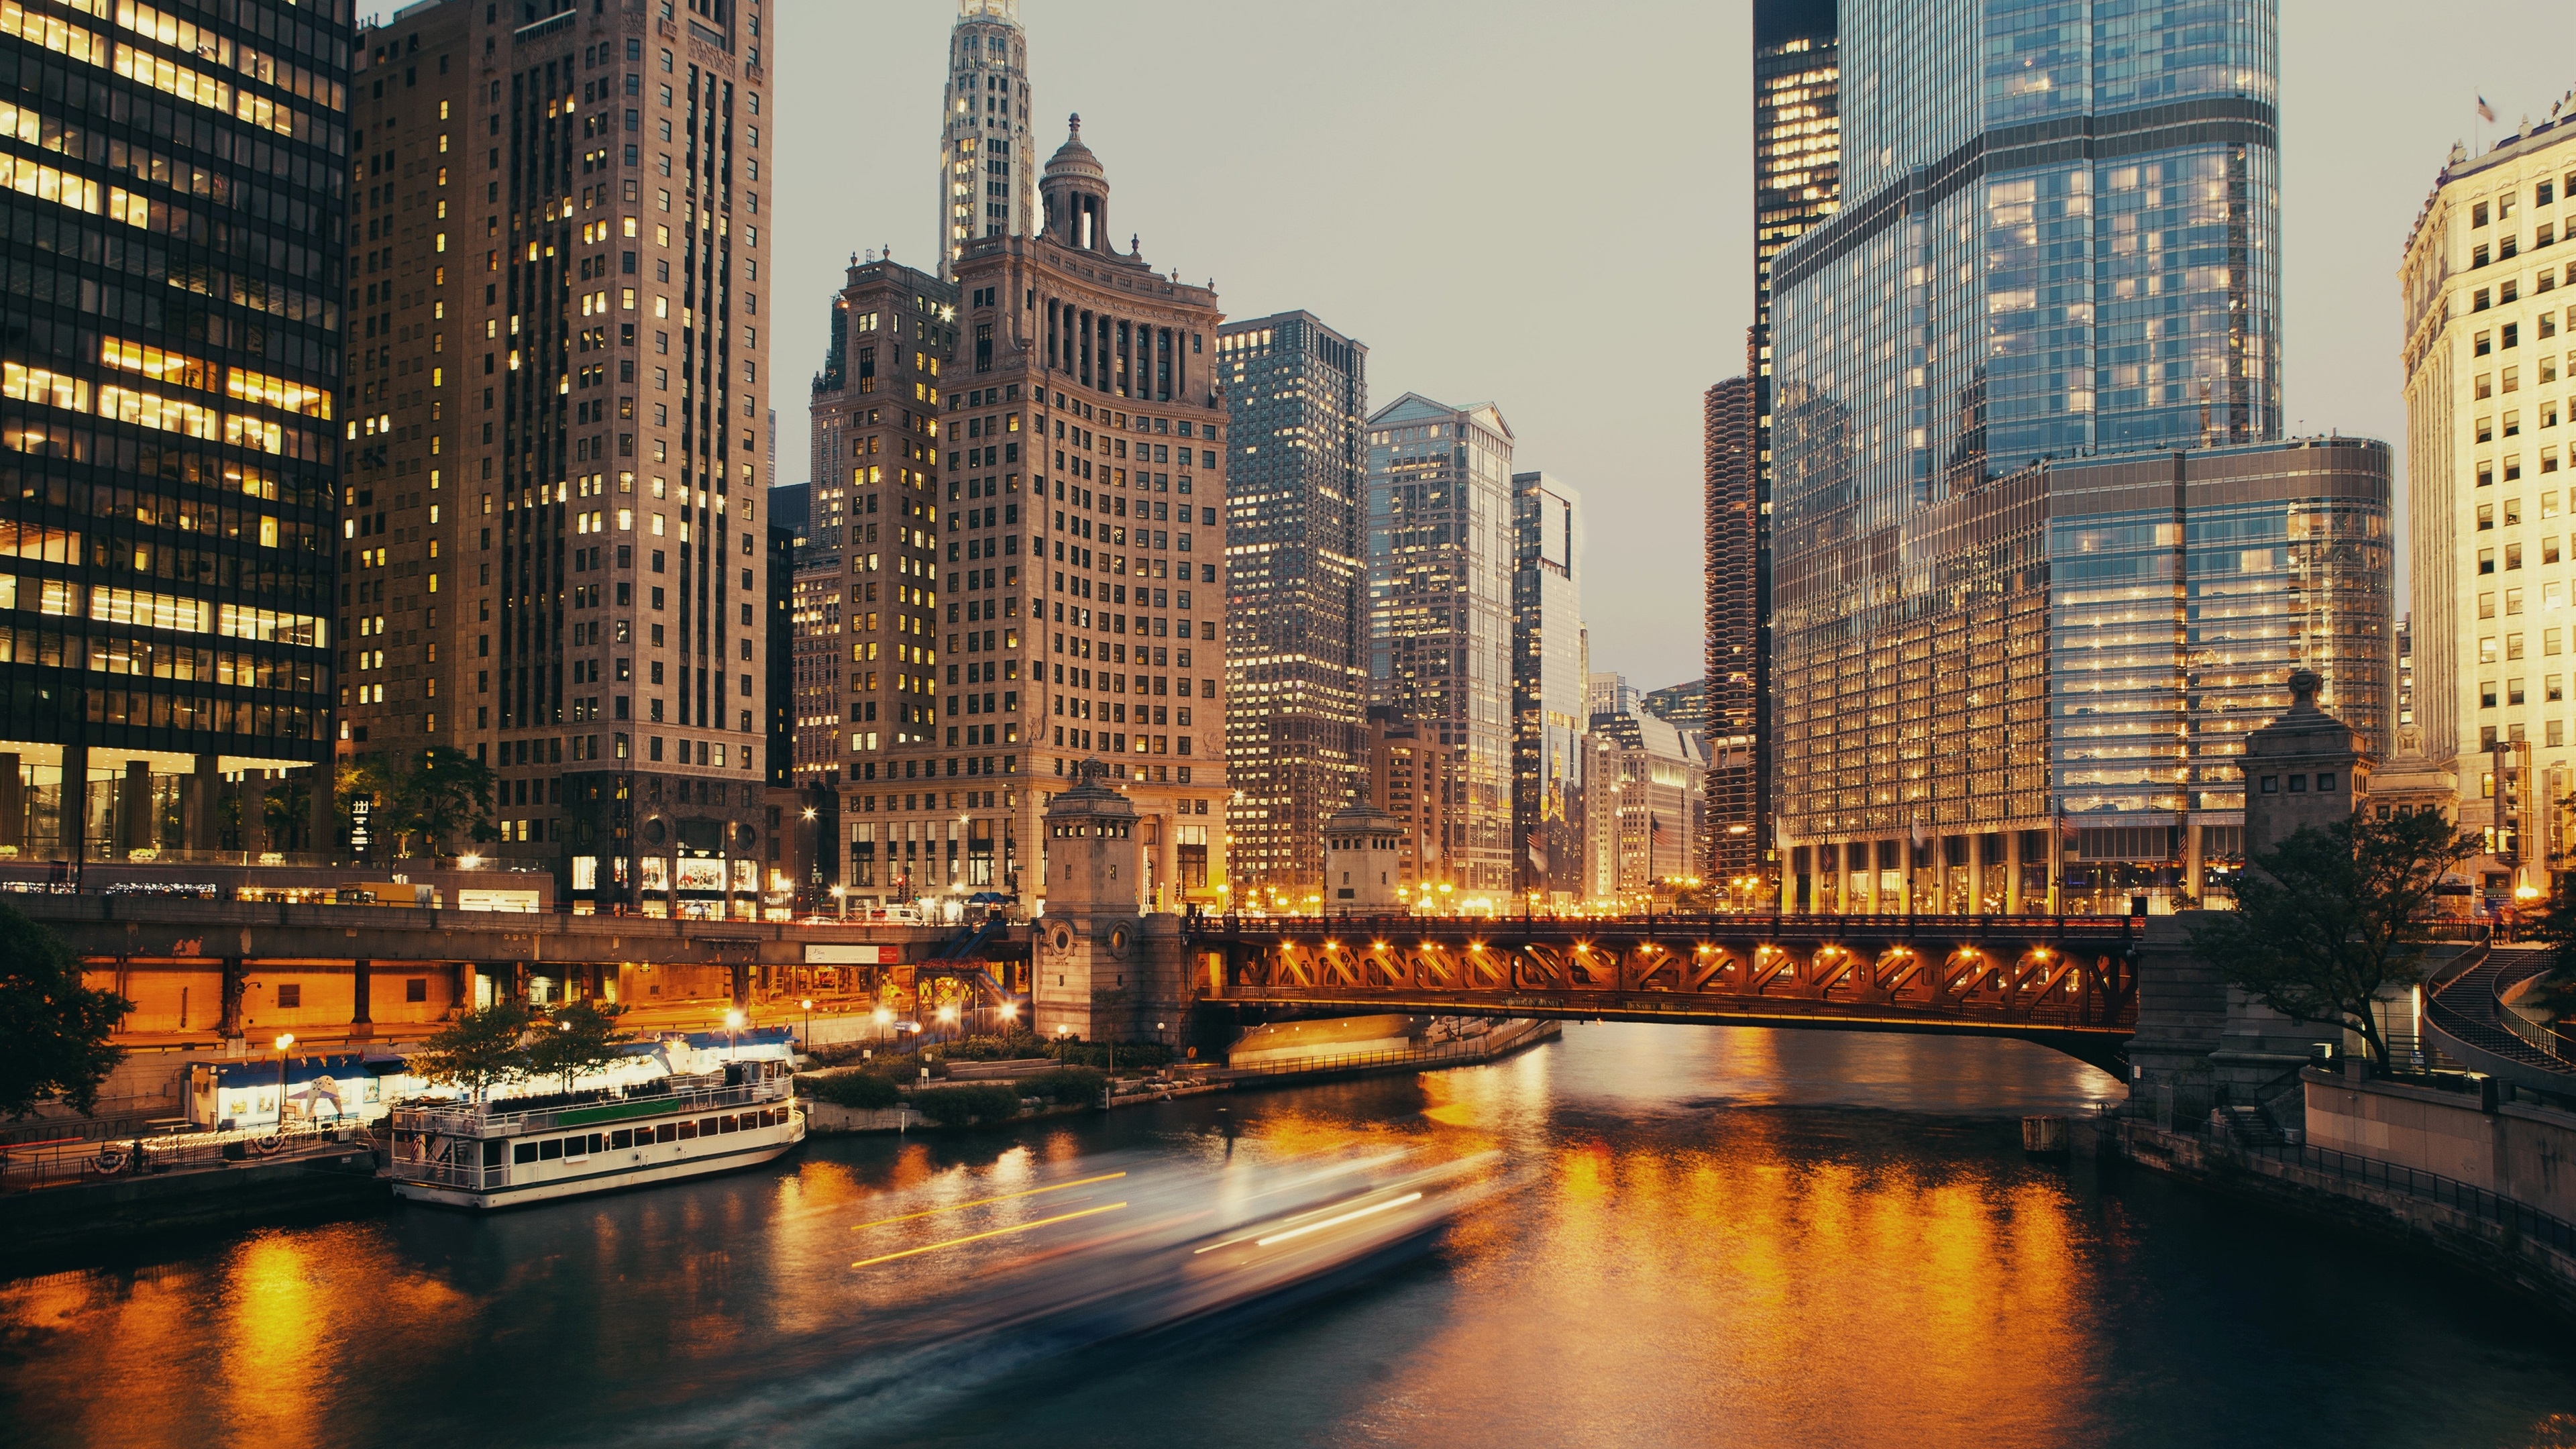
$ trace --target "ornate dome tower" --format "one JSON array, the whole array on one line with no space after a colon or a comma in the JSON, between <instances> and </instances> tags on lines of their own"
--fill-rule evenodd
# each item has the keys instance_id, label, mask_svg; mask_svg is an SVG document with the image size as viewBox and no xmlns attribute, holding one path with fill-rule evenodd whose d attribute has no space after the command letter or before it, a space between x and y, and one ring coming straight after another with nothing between
<instances>
[{"instance_id":1,"label":"ornate dome tower","mask_svg":"<svg viewBox=\"0 0 2576 1449\"><path fill-rule=\"evenodd\" d=\"M1109 768L1095 758L1078 765L1079 783L1053 797L1044 816L1044 912L1034 927L1034 1029L1051 1038L1062 1034L1092 1041L1122 1037L1128 1032L1145 979L1138 914L1140 859L1136 812L1129 799L1104 784Z\"/></svg>"},{"instance_id":2,"label":"ornate dome tower","mask_svg":"<svg viewBox=\"0 0 2576 1449\"><path fill-rule=\"evenodd\" d=\"M1108 251L1106 213L1109 188L1102 163L1080 138L1080 118L1077 112L1069 117L1069 137L1048 162L1040 187L1048 234L1067 247L1092 251Z\"/></svg>"}]
</instances>

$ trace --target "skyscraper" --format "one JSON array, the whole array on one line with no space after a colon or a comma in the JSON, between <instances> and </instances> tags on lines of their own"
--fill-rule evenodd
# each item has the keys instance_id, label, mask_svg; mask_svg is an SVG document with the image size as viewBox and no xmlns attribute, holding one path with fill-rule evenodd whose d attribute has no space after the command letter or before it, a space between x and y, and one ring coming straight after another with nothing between
<instances>
[{"instance_id":1,"label":"skyscraper","mask_svg":"<svg viewBox=\"0 0 2576 1449\"><path fill-rule=\"evenodd\" d=\"M1160 276L1135 250L1118 251L1106 224L1110 184L1075 122L1042 177L1043 227L966 241L951 284L880 259L852 265L835 311L836 334L813 399L818 430L838 437L832 486L845 489L839 766L848 884L862 902L955 891L1042 896L1047 792L1070 789L1085 757L1100 756L1135 810L1146 873L1139 894L1160 910L1221 903L1228 888L1224 842L1225 435L1214 293Z\"/></svg>"},{"instance_id":2,"label":"skyscraper","mask_svg":"<svg viewBox=\"0 0 2576 1449\"><path fill-rule=\"evenodd\" d=\"M1229 500L1228 767L1237 793L1229 812L1235 870L1249 888L1289 890L1300 900L1322 880L1322 821L1357 796L1366 687L1360 530L1367 349L1302 311L1227 324L1218 332L1218 365L1233 416Z\"/></svg>"},{"instance_id":3,"label":"skyscraper","mask_svg":"<svg viewBox=\"0 0 2576 1449\"><path fill-rule=\"evenodd\" d=\"M1514 435L1491 402L1457 408L1409 392L1368 419L1367 507L1371 697L1458 749L1444 848L1463 890L1498 893L1514 890L1512 842L1511 470Z\"/></svg>"},{"instance_id":4,"label":"skyscraper","mask_svg":"<svg viewBox=\"0 0 2576 1449\"><path fill-rule=\"evenodd\" d=\"M1512 579L1513 791L1512 849L1516 889L1522 896L1580 892L1581 819L1579 814L1584 765L1581 740L1586 728L1580 562L1584 533L1579 495L1545 472L1522 472L1512 475L1514 564Z\"/></svg>"},{"instance_id":5,"label":"skyscraper","mask_svg":"<svg viewBox=\"0 0 2576 1449\"><path fill-rule=\"evenodd\" d=\"M2420 686L2411 697L2412 733L2429 764L2458 774L2460 825L2489 832L2491 854L2469 866L2495 896L2509 899L2517 886L2552 891L2554 874L2576 868L2576 812L2562 805L2576 790L2564 672L2576 651L2565 621L2571 578L2557 519L2576 515L2576 496L2562 485L2576 468L2576 358L2568 355L2576 317L2563 302L2576 294L2576 266L2562 262L2576 209L2576 117L2560 111L2474 157L2455 146L2414 224L2399 275L2409 433L2413 610L2404 663Z\"/></svg>"},{"instance_id":6,"label":"skyscraper","mask_svg":"<svg viewBox=\"0 0 2576 1449\"><path fill-rule=\"evenodd\" d=\"M939 279L950 282L966 242L980 237L1037 232L1036 137L1031 127L1026 38L1018 19L1018 0L958 0L959 15L951 30L941 133Z\"/></svg>"},{"instance_id":7,"label":"skyscraper","mask_svg":"<svg viewBox=\"0 0 2576 1449\"><path fill-rule=\"evenodd\" d=\"M658 914L754 913L777 845L762 799L772 724L766 632L774 611L759 466L767 389L763 198L777 195L762 53L776 41L762 0L691 4L678 27L639 8L591 9L566 0L430 0L361 35L352 146L360 169L351 232L348 466L343 488L343 756L393 762L433 744L466 750L499 774L499 859L552 870L578 910L622 905Z\"/></svg>"},{"instance_id":8,"label":"skyscraper","mask_svg":"<svg viewBox=\"0 0 2576 1449\"><path fill-rule=\"evenodd\" d=\"M1843 207L1775 256L1771 275L1773 670L1768 692L1778 725L1774 794L1794 905L2038 908L2201 897L2242 842L2242 734L2287 705L2286 675L2304 665L2327 678L2325 706L2375 740L2386 727L2390 494L2384 445L2343 438L2279 445L2276 7L2173 0L2084 14L2006 5L1847 0L1839 8Z\"/></svg>"},{"instance_id":9,"label":"skyscraper","mask_svg":"<svg viewBox=\"0 0 2576 1449\"><path fill-rule=\"evenodd\" d=\"M338 391L347 274L349 5L247 1L178 18L88 4L60 16L11 9L0 43L11 86L1 97L0 222L12 273L0 367L0 445L8 459L0 501L0 610L16 610L17 629L0 624L0 853L27 859L123 858L134 851L313 851L329 847L309 800L327 806L332 646L344 644L332 620L342 419L357 412Z\"/></svg>"},{"instance_id":10,"label":"skyscraper","mask_svg":"<svg viewBox=\"0 0 2576 1449\"><path fill-rule=\"evenodd\" d=\"M1709 829L1702 835L1705 873L1729 880L1777 875L1770 808L1774 727L1770 699L1772 636L1772 409L1771 272L1777 253L1836 213L1841 201L1840 51L1835 0L1756 0L1753 17L1755 277L1747 376L1716 384L1704 398L1704 536L1706 584L1707 774Z\"/></svg>"},{"instance_id":11,"label":"skyscraper","mask_svg":"<svg viewBox=\"0 0 2576 1449\"><path fill-rule=\"evenodd\" d=\"M1713 386L1704 397L1704 732L1709 828L1703 838L1703 873L1713 880L1772 879L1768 854L1773 844L1768 791L1771 741L1768 697L1767 519L1761 505L1760 456L1756 447L1756 380L1735 377Z\"/></svg>"}]
</instances>

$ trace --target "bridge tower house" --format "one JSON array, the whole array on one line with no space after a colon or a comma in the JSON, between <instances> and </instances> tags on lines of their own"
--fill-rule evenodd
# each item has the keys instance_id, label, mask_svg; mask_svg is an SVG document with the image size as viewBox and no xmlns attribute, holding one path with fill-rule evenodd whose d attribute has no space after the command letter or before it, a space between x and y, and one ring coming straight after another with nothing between
<instances>
[{"instance_id":1,"label":"bridge tower house","mask_svg":"<svg viewBox=\"0 0 2576 1449\"><path fill-rule=\"evenodd\" d=\"M1044 816L1044 912L1035 929L1034 1030L1044 1037L1072 1036L1088 1041L1123 1040L1132 1034L1144 985L1139 820L1131 801L1105 784L1109 768L1096 758L1079 764L1077 784L1053 797Z\"/></svg>"},{"instance_id":2,"label":"bridge tower house","mask_svg":"<svg viewBox=\"0 0 2576 1449\"><path fill-rule=\"evenodd\" d=\"M1335 813L1324 823L1325 875L1323 910L1324 915L1383 915L1397 909L1397 889L1403 878L1400 845L1409 828L1390 813L1363 799Z\"/></svg>"}]
</instances>

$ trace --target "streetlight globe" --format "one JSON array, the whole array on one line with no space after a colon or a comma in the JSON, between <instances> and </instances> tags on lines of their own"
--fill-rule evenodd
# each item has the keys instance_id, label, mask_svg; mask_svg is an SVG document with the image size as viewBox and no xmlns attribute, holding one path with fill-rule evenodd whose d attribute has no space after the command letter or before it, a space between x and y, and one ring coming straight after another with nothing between
<instances>
[{"instance_id":1,"label":"streetlight globe","mask_svg":"<svg viewBox=\"0 0 2576 1449\"><path fill-rule=\"evenodd\" d=\"M287 1051L295 1044L296 1038L292 1033L282 1033L274 1039L274 1048L281 1052Z\"/></svg>"},{"instance_id":2,"label":"streetlight globe","mask_svg":"<svg viewBox=\"0 0 2576 1449\"><path fill-rule=\"evenodd\" d=\"M999 1012L1004 1020L1016 1020L1018 1008L1016 1002L1005 1002L999 1007Z\"/></svg>"},{"instance_id":3,"label":"streetlight globe","mask_svg":"<svg viewBox=\"0 0 2576 1449\"><path fill-rule=\"evenodd\" d=\"M804 1010L810 1011L814 1007L814 1002L810 999L803 999L800 1007Z\"/></svg>"},{"instance_id":4,"label":"streetlight globe","mask_svg":"<svg viewBox=\"0 0 2576 1449\"><path fill-rule=\"evenodd\" d=\"M953 1006L943 1006L938 1013L939 1019L944 1023L954 1023L957 1018L957 1009Z\"/></svg>"},{"instance_id":5,"label":"streetlight globe","mask_svg":"<svg viewBox=\"0 0 2576 1449\"><path fill-rule=\"evenodd\" d=\"M730 1009L725 1013L724 1020L729 1030L739 1030L743 1025L746 1019L745 1014L741 1009Z\"/></svg>"},{"instance_id":6,"label":"streetlight globe","mask_svg":"<svg viewBox=\"0 0 2576 1449\"><path fill-rule=\"evenodd\" d=\"M892 1017L890 1010L881 1007L875 1011L874 1018L877 1024L882 1026L891 1021Z\"/></svg>"}]
</instances>

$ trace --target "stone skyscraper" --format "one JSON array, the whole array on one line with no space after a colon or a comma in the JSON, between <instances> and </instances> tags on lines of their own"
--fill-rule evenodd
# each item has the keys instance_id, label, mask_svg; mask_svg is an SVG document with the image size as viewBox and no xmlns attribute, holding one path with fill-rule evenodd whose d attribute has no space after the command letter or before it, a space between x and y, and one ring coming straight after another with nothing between
<instances>
[{"instance_id":1,"label":"stone skyscraper","mask_svg":"<svg viewBox=\"0 0 2576 1449\"><path fill-rule=\"evenodd\" d=\"M1249 888L1282 890L1301 902L1322 880L1322 821L1357 796L1366 698L1361 521L1367 349L1305 312L1225 324L1216 346L1234 424L1230 457L1228 766L1237 793L1229 815L1235 871Z\"/></svg>"},{"instance_id":2,"label":"stone skyscraper","mask_svg":"<svg viewBox=\"0 0 2576 1449\"><path fill-rule=\"evenodd\" d=\"M2576 867L2576 767L2564 678L2576 648L2566 621L2576 550L2562 549L2563 520L2576 514L2576 392L2576 316L2567 305L2576 283L2566 244L2576 220L2576 117L2563 110L2476 155L2454 148L2414 224L2399 276L2409 437L2413 611L2408 668L2420 684L2409 722L2425 759L2459 777L2459 824L2489 832L2491 854L2469 866L2491 897L2509 900L2517 887L2553 891L2555 877Z\"/></svg>"},{"instance_id":3,"label":"stone skyscraper","mask_svg":"<svg viewBox=\"0 0 2576 1449\"><path fill-rule=\"evenodd\" d=\"M15 610L16 629L0 623L0 854L26 860L119 859L136 852L324 850L330 845L305 797L326 806L333 647L351 645L333 619L342 430L381 411L340 393L341 346L359 341L345 239L350 191L378 184L385 149L441 129L426 115L406 135L352 146L346 122L350 38L348 1L247 0L173 15L93 3L9 10L0 45L9 80L0 102L0 227L11 269L0 402L8 480L0 505L0 611Z\"/></svg>"},{"instance_id":4,"label":"stone skyscraper","mask_svg":"<svg viewBox=\"0 0 2576 1449\"><path fill-rule=\"evenodd\" d=\"M397 758L435 744L465 749L498 772L499 860L553 869L575 907L703 914L754 912L777 843L765 809L771 560L758 478L768 386L764 231L779 189L763 59L776 38L764 0L697 0L667 19L646 5L430 0L360 34L352 142L360 173L351 229L348 461L343 491L343 757Z\"/></svg>"},{"instance_id":5,"label":"stone skyscraper","mask_svg":"<svg viewBox=\"0 0 2576 1449\"><path fill-rule=\"evenodd\" d=\"M1512 457L1515 437L1493 403L1457 408L1409 392L1369 418L1367 484L1368 629L1372 701L1454 749L1445 838L1433 843L1445 858L1426 867L1467 891L1500 896L1515 889L1512 839Z\"/></svg>"},{"instance_id":6,"label":"stone skyscraper","mask_svg":"<svg viewBox=\"0 0 2576 1449\"><path fill-rule=\"evenodd\" d=\"M2286 677L2302 665L2324 675L2330 710L2375 740L2388 712L2390 509L2387 448L2352 438L2280 444L2277 6L2169 0L2080 13L2002 3L1843 0L1839 7L1843 206L1774 257L1770 288L1773 788L1793 907L2089 910L2223 893L2242 846L2242 735L2288 703Z\"/></svg>"},{"instance_id":7,"label":"stone skyscraper","mask_svg":"<svg viewBox=\"0 0 2576 1449\"><path fill-rule=\"evenodd\" d=\"M1214 294L1171 280L1110 240L1106 169L1080 138L1079 122L1043 173L1044 226L1034 232L981 235L964 243L951 284L882 259L852 264L834 310L834 338L815 388L817 499L839 492L839 590L805 576L813 608L838 595L837 709L808 708L799 771L836 782L841 804L841 878L859 903L979 890L1040 897L1048 794L1071 788L1082 760L1097 755L1139 818L1140 897L1154 910L1220 905L1227 891L1224 845L1225 438ZM832 761L808 757L827 738Z\"/></svg>"},{"instance_id":8,"label":"stone skyscraper","mask_svg":"<svg viewBox=\"0 0 2576 1449\"><path fill-rule=\"evenodd\" d=\"M1038 228L1036 138L1031 126L1026 37L1018 18L1018 0L959 0L959 15L951 30L940 145L940 229L938 274L941 281L953 281L957 260L968 241L985 236L1033 234Z\"/></svg>"}]
</instances>

